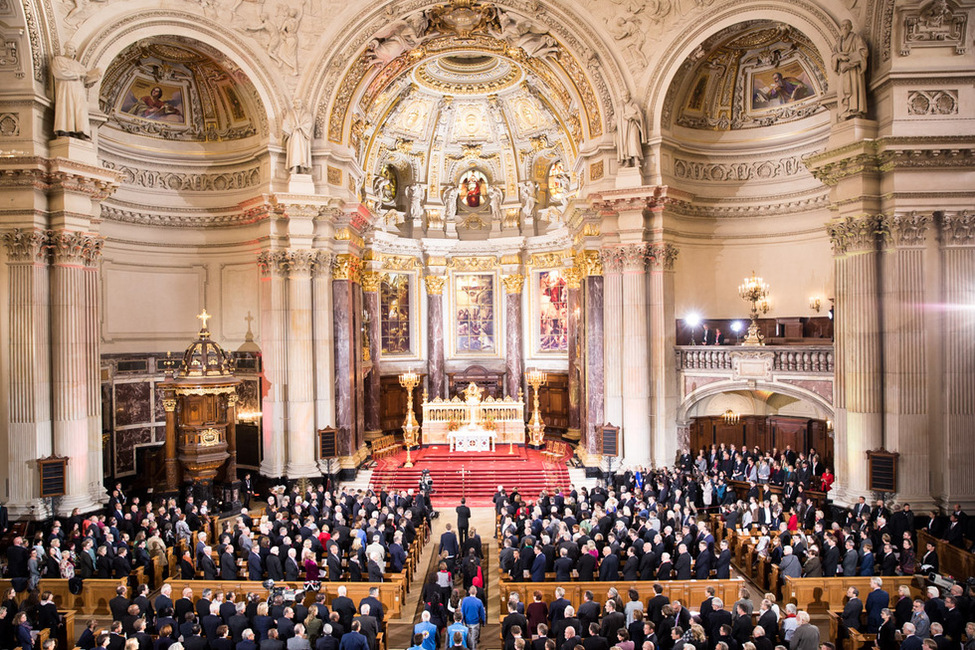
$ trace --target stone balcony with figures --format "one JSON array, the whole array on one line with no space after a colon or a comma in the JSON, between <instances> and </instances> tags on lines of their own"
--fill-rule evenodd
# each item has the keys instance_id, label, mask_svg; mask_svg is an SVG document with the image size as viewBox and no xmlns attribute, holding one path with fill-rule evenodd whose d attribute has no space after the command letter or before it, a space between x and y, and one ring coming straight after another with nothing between
<instances>
[{"instance_id":1,"label":"stone balcony with figures","mask_svg":"<svg viewBox=\"0 0 975 650\"><path fill-rule=\"evenodd\" d=\"M742 346L705 346L693 345L675 346L675 357L682 414L697 401L712 394L742 390L765 390L783 393L811 401L831 413L833 408L834 364L834 350L832 345L774 345L750 347Z\"/></svg>"}]
</instances>

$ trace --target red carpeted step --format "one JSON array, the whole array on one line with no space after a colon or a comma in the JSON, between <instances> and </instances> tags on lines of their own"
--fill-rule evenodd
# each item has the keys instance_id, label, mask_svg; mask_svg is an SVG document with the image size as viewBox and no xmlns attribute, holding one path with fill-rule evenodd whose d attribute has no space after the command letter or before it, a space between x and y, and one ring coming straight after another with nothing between
<instances>
[{"instance_id":1,"label":"red carpeted step","mask_svg":"<svg viewBox=\"0 0 975 650\"><path fill-rule=\"evenodd\" d=\"M401 490L416 489L423 469L429 470L434 486L433 502L436 508L456 505L461 497L465 497L470 505L491 505L491 499L499 484L508 491L517 490L531 500L543 490L552 491L568 488L570 482L565 462L555 462L538 451L525 448L500 446L494 452L450 452L447 446L430 446L413 453L412 458L415 465L409 469L402 466L406 461L405 451L378 461L371 478L370 488L374 489Z\"/></svg>"}]
</instances>

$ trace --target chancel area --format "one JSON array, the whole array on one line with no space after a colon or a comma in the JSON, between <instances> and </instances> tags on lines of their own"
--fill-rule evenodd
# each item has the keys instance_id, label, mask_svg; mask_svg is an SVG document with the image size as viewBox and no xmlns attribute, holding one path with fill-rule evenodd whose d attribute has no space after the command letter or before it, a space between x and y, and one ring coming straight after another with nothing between
<instances>
[{"instance_id":1,"label":"chancel area","mask_svg":"<svg viewBox=\"0 0 975 650\"><path fill-rule=\"evenodd\" d=\"M673 466L683 453L713 446L799 452L833 475L828 500L846 506L863 496L924 508L975 507L975 211L973 6L957 0L700 0L488 1L174 0L161 5L117 0L0 1L0 497L14 521L102 509L108 488L246 501L249 482L266 487L303 480L358 481L361 488L414 488L426 468L448 495L490 499L498 482L529 491L567 488L573 476Z\"/></svg>"}]
</instances>

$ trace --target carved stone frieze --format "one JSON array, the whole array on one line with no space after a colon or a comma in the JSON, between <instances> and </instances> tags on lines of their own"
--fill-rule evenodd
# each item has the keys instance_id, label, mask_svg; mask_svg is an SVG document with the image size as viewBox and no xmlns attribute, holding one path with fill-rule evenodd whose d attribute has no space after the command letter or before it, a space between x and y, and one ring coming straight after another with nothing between
<instances>
[{"instance_id":1,"label":"carved stone frieze","mask_svg":"<svg viewBox=\"0 0 975 650\"><path fill-rule=\"evenodd\" d=\"M940 239L943 246L948 247L968 247L975 246L975 212L965 211L957 213L942 212L937 214L940 233Z\"/></svg>"},{"instance_id":2,"label":"carved stone frieze","mask_svg":"<svg viewBox=\"0 0 975 650\"><path fill-rule=\"evenodd\" d=\"M105 168L121 172L123 183L151 189L197 192L230 191L250 188L260 185L262 181L261 170L259 166L231 172L215 173L191 173L137 168L108 161L104 163Z\"/></svg>"},{"instance_id":3,"label":"carved stone frieze","mask_svg":"<svg viewBox=\"0 0 975 650\"><path fill-rule=\"evenodd\" d=\"M800 156L792 156L776 160L758 160L749 162L731 163L711 163L678 159L674 160L673 168L674 176L681 179L711 182L741 182L755 179L766 180L781 177L787 177L805 173L806 169Z\"/></svg>"},{"instance_id":4,"label":"carved stone frieze","mask_svg":"<svg viewBox=\"0 0 975 650\"><path fill-rule=\"evenodd\" d=\"M847 253L864 252L876 250L879 237L882 233L881 226L881 215L866 215L858 218L849 217L831 222L826 227L833 249L834 255L839 256Z\"/></svg>"},{"instance_id":5,"label":"carved stone frieze","mask_svg":"<svg viewBox=\"0 0 975 650\"><path fill-rule=\"evenodd\" d=\"M498 266L498 259L495 255L489 257L451 257L448 261L448 267L458 271L487 271L492 270Z\"/></svg>"},{"instance_id":6,"label":"carved stone frieze","mask_svg":"<svg viewBox=\"0 0 975 650\"><path fill-rule=\"evenodd\" d=\"M157 227L190 228L219 228L236 227L254 224L269 218L273 211L266 206L261 206L242 211L231 211L226 213L189 211L182 213L178 212L160 213L136 209L129 209L118 205L101 203L101 218L112 221Z\"/></svg>"},{"instance_id":7,"label":"carved stone frieze","mask_svg":"<svg viewBox=\"0 0 975 650\"><path fill-rule=\"evenodd\" d=\"M35 263L43 260L45 256L44 244L47 239L42 231L34 230L13 229L15 230L3 233L2 239L7 250L8 261L12 263Z\"/></svg>"},{"instance_id":8,"label":"carved stone frieze","mask_svg":"<svg viewBox=\"0 0 975 650\"><path fill-rule=\"evenodd\" d=\"M266 277L275 275L296 278L308 277L321 270L321 267L327 268L331 261L331 255L325 251L311 250L273 250L269 251L262 251L258 256L257 262L261 276Z\"/></svg>"},{"instance_id":9,"label":"carved stone frieze","mask_svg":"<svg viewBox=\"0 0 975 650\"><path fill-rule=\"evenodd\" d=\"M967 47L967 11L959 9L955 3L947 0L933 0L917 8L904 10L903 25L903 35L900 51L900 56L910 56L913 47L953 47L957 56L965 54Z\"/></svg>"},{"instance_id":10,"label":"carved stone frieze","mask_svg":"<svg viewBox=\"0 0 975 650\"><path fill-rule=\"evenodd\" d=\"M908 90L908 115L953 115L959 113L958 91L954 89L945 89L941 90Z\"/></svg>"},{"instance_id":11,"label":"carved stone frieze","mask_svg":"<svg viewBox=\"0 0 975 650\"><path fill-rule=\"evenodd\" d=\"M4 113L0 113L0 137L15 137L20 135L20 124L19 113L13 112L8 112Z\"/></svg>"},{"instance_id":12,"label":"carved stone frieze","mask_svg":"<svg viewBox=\"0 0 975 650\"><path fill-rule=\"evenodd\" d=\"M881 234L887 243L896 247L915 247L924 245L928 227L932 220L931 216L914 211L904 214L886 215L881 218L880 224Z\"/></svg>"}]
</instances>

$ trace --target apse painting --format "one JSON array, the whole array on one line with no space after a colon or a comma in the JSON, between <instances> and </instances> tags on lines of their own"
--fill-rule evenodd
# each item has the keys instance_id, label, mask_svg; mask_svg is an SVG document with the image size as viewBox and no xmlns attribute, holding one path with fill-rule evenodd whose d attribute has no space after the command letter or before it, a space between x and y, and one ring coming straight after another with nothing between
<instances>
[{"instance_id":1,"label":"apse painting","mask_svg":"<svg viewBox=\"0 0 975 650\"><path fill-rule=\"evenodd\" d=\"M537 274L538 316L538 348L539 352L556 353L566 353L568 348L567 337L567 288L565 278L558 270L541 271Z\"/></svg>"},{"instance_id":2,"label":"apse painting","mask_svg":"<svg viewBox=\"0 0 975 650\"><path fill-rule=\"evenodd\" d=\"M778 107L808 98L814 95L814 87L802 66L797 60L765 71L751 73L752 103L752 110L760 110Z\"/></svg>"},{"instance_id":3,"label":"apse painting","mask_svg":"<svg viewBox=\"0 0 975 650\"><path fill-rule=\"evenodd\" d=\"M460 274L455 277L455 337L457 353L492 353L496 352L494 308L495 304L494 287L494 274Z\"/></svg>"},{"instance_id":4,"label":"apse painting","mask_svg":"<svg viewBox=\"0 0 975 650\"><path fill-rule=\"evenodd\" d=\"M381 352L383 356L412 355L411 296L411 275L406 273L391 273L384 276L380 288L381 332Z\"/></svg>"},{"instance_id":5,"label":"apse painting","mask_svg":"<svg viewBox=\"0 0 975 650\"><path fill-rule=\"evenodd\" d=\"M183 104L184 89L180 86L154 82L146 79L135 79L125 94L120 107L120 112L144 119L184 125L186 121Z\"/></svg>"},{"instance_id":6,"label":"apse painting","mask_svg":"<svg viewBox=\"0 0 975 650\"><path fill-rule=\"evenodd\" d=\"M463 175L459 187L460 192L459 195L463 206L470 209L477 209L486 203L487 197L488 183L486 175L481 171L476 169L472 169Z\"/></svg>"}]
</instances>

